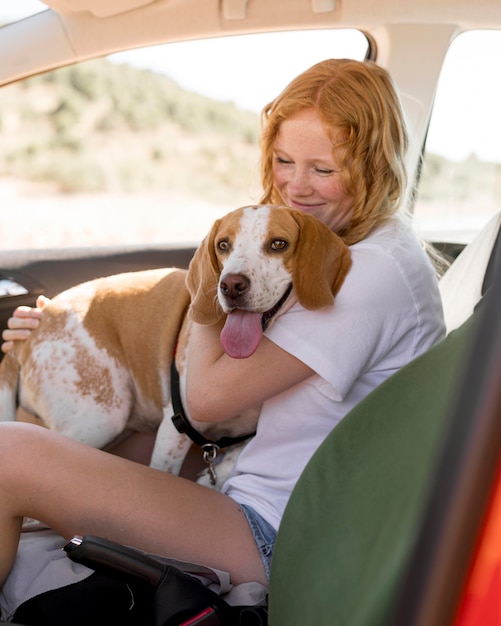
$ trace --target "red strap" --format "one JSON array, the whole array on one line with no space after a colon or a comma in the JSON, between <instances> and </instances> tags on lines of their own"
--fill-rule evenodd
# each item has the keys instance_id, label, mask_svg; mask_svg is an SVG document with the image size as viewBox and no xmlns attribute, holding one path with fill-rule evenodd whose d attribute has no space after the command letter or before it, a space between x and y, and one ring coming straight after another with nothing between
<instances>
[{"instance_id":1,"label":"red strap","mask_svg":"<svg viewBox=\"0 0 501 626\"><path fill-rule=\"evenodd\" d=\"M214 609L209 607L192 618L188 620L181 623L180 626L221 626L221 623Z\"/></svg>"}]
</instances>

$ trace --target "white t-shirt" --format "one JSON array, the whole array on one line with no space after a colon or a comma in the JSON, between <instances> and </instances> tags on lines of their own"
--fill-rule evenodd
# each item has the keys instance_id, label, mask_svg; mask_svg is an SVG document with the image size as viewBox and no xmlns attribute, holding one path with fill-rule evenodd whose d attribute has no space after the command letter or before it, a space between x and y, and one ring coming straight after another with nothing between
<instances>
[{"instance_id":1,"label":"white t-shirt","mask_svg":"<svg viewBox=\"0 0 501 626\"><path fill-rule=\"evenodd\" d=\"M274 527L278 529L283 512L296 481L312 455L328 434L353 407L389 376L440 340L445 334L441 301L434 271L424 251L409 228L395 217L361 242L351 246L352 266L333 305L317 311L307 311L297 302L266 331L266 336L280 347L301 360L316 372L312 377L263 404L256 435L247 445L239 457L233 474L223 487L223 491L240 503L251 506Z\"/></svg>"}]
</instances>

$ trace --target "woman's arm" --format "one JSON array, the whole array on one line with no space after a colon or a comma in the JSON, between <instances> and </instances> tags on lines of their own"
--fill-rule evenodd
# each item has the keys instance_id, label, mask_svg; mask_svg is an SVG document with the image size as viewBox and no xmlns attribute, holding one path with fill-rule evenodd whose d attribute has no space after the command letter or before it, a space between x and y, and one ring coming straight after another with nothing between
<instances>
[{"instance_id":1,"label":"woman's arm","mask_svg":"<svg viewBox=\"0 0 501 626\"><path fill-rule=\"evenodd\" d=\"M244 359L235 359L224 354L219 340L220 326L205 326L194 323L190 337L190 347L188 354L186 394L190 415L194 420L212 422L225 420L257 406L267 399L281 393L313 375L313 370L298 359L279 347L264 336L257 350L251 357Z\"/></svg>"},{"instance_id":2,"label":"woman's arm","mask_svg":"<svg viewBox=\"0 0 501 626\"><path fill-rule=\"evenodd\" d=\"M263 401L280 393L311 376L315 372L304 363L264 337L255 353L247 359L234 359L223 353L219 337L220 326L205 326L193 323L190 338L190 349L188 353L187 380L187 398L190 414L195 420L212 422L225 420L260 405ZM15 341L27 339L32 329L37 327L42 316L43 307L48 300L42 297L37 300L37 307L32 308L23 306L17 307L8 322L8 329L3 331L1 350L7 353L13 346Z\"/></svg>"}]
</instances>

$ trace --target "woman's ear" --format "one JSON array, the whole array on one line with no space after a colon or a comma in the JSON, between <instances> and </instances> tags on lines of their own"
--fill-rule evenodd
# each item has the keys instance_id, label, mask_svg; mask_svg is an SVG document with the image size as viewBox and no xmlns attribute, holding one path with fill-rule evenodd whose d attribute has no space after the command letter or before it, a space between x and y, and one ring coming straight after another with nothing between
<instances>
[{"instance_id":1,"label":"woman's ear","mask_svg":"<svg viewBox=\"0 0 501 626\"><path fill-rule=\"evenodd\" d=\"M351 265L351 257L349 249L343 240L318 219L310 215L300 213L294 216L300 227L300 233L292 268L294 290L301 305L308 309L318 309L332 304L335 296L341 287Z\"/></svg>"},{"instance_id":2,"label":"woman's ear","mask_svg":"<svg viewBox=\"0 0 501 626\"><path fill-rule=\"evenodd\" d=\"M191 301L188 316L195 322L205 325L215 324L224 315L217 299L217 289L220 272L214 248L214 242L221 220L217 220L208 234L197 249L190 263L186 280L186 284L191 297Z\"/></svg>"}]
</instances>

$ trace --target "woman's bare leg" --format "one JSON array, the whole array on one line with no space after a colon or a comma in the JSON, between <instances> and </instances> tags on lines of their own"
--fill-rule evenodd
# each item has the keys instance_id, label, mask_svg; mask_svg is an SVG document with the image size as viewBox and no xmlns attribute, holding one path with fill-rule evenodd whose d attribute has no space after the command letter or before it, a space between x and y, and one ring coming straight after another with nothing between
<instances>
[{"instance_id":1,"label":"woman's bare leg","mask_svg":"<svg viewBox=\"0 0 501 626\"><path fill-rule=\"evenodd\" d=\"M89 447L37 426L15 423L0 423L0 586L6 578L14 561L23 516L39 519L68 539L73 535L95 534L151 552L183 560L201 563L230 572L234 584L249 581L267 582L255 542L245 517L238 505L229 497L189 481Z\"/></svg>"}]
</instances>

